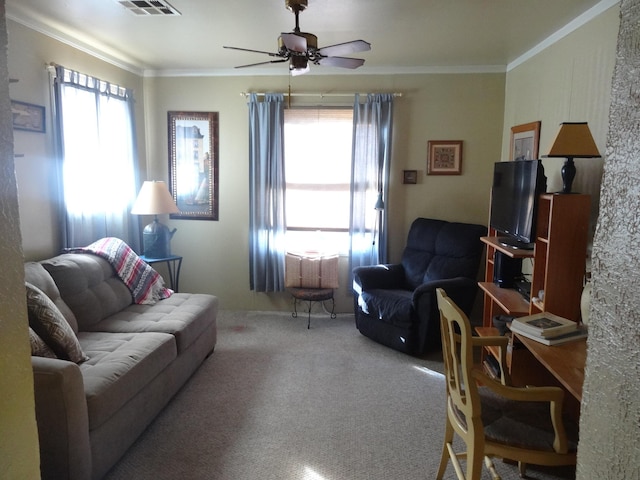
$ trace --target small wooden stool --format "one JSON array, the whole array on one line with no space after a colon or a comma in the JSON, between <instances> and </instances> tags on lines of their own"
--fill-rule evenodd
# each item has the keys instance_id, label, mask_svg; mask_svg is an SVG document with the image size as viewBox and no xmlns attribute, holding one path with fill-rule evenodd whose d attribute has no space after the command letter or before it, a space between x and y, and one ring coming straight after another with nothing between
<instances>
[{"instance_id":1,"label":"small wooden stool","mask_svg":"<svg viewBox=\"0 0 640 480\"><path fill-rule=\"evenodd\" d=\"M288 288L294 299L294 311L291 316L296 319L298 315L297 310L297 301L308 301L308 330L310 327L310 317L312 304L315 302L322 302L324 307L324 301L328 300L332 300L332 308L329 316L333 319L336 318L335 310L334 289L330 288Z\"/></svg>"}]
</instances>

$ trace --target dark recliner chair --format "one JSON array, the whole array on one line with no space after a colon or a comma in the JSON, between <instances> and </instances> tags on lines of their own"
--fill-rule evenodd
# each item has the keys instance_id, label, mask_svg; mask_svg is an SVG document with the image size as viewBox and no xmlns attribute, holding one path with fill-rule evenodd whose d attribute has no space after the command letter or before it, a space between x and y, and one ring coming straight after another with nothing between
<instances>
[{"instance_id":1,"label":"dark recliner chair","mask_svg":"<svg viewBox=\"0 0 640 480\"><path fill-rule=\"evenodd\" d=\"M477 278L483 247L480 237L487 234L487 228L480 225L450 222L432 219L418 218L412 223L400 264L393 264L357 267L353 270L354 282L356 326L362 334L384 345L411 355L420 355L441 346L440 321L435 288L443 288L456 304L469 316L478 290Z\"/></svg>"}]
</instances>

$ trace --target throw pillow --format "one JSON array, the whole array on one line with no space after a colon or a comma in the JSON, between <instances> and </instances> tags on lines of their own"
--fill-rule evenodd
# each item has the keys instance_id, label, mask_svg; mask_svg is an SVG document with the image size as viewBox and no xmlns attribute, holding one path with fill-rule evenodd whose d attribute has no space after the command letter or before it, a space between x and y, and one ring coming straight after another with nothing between
<instances>
[{"instance_id":1,"label":"throw pillow","mask_svg":"<svg viewBox=\"0 0 640 480\"><path fill-rule=\"evenodd\" d=\"M72 361L76 363L80 363L88 359L82 349L76 336L71 327L62 314L49 297L38 288L30 283L25 282L26 290L29 325L53 351L58 358Z\"/></svg>"},{"instance_id":2,"label":"throw pillow","mask_svg":"<svg viewBox=\"0 0 640 480\"><path fill-rule=\"evenodd\" d=\"M331 255L327 256L319 255L299 255L291 253L286 253L285 260L285 287L290 288L338 288L338 255Z\"/></svg>"},{"instance_id":3,"label":"throw pillow","mask_svg":"<svg viewBox=\"0 0 640 480\"><path fill-rule=\"evenodd\" d=\"M37 356L51 358L58 358L53 351L31 327L29 327L29 334L31 350L31 356Z\"/></svg>"}]
</instances>

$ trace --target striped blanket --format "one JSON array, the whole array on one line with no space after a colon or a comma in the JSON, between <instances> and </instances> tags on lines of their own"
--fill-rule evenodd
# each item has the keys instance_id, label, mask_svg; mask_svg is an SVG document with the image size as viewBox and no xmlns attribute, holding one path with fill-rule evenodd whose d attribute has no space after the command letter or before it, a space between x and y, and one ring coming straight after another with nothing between
<instances>
[{"instance_id":1,"label":"striped blanket","mask_svg":"<svg viewBox=\"0 0 640 480\"><path fill-rule=\"evenodd\" d=\"M122 240L112 237L105 237L85 247L69 249L70 252L91 253L106 259L113 267L119 277L131 291L134 303L139 304L153 304L172 295L173 291L164 287L164 280L156 271L145 262Z\"/></svg>"}]
</instances>

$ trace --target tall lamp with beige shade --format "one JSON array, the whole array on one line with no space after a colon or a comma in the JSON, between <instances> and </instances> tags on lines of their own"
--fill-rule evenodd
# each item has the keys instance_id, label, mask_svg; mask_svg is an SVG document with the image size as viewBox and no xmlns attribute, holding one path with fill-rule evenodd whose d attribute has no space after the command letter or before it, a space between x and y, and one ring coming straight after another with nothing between
<instances>
[{"instance_id":1,"label":"tall lamp with beige shade","mask_svg":"<svg viewBox=\"0 0 640 480\"><path fill-rule=\"evenodd\" d=\"M576 169L573 158L596 158L601 156L596 145L589 128L587 122L565 122L560 124L560 129L548 154L542 157L557 158L567 158L561 170L561 175L563 183L563 188L561 193L566 194L571 193L572 183L576 173Z\"/></svg>"},{"instance_id":2,"label":"tall lamp with beige shade","mask_svg":"<svg viewBox=\"0 0 640 480\"><path fill-rule=\"evenodd\" d=\"M132 208L131 213L137 215L155 215L153 222L146 226L143 231L143 253L148 258L165 258L171 255L170 241L177 228L170 231L168 227L158 221L158 214L178 213L179 210L170 193L164 181L145 181Z\"/></svg>"}]
</instances>

